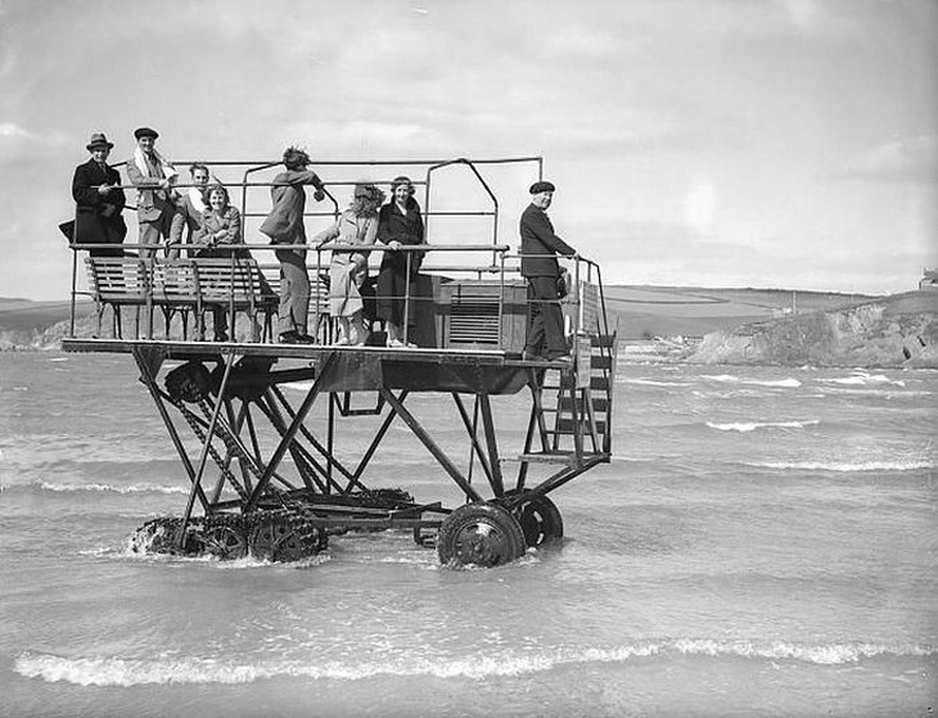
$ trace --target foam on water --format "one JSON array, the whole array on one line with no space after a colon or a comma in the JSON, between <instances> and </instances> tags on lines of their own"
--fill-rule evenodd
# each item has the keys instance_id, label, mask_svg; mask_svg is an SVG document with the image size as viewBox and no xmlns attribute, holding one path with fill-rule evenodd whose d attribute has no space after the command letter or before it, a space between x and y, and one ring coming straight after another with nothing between
<instances>
[{"instance_id":1,"label":"foam on water","mask_svg":"<svg viewBox=\"0 0 938 718\"><path fill-rule=\"evenodd\" d=\"M885 460L847 461L828 460L796 461L791 462L781 461L757 462L747 462L747 465L762 468L785 470L815 470L835 472L903 471L911 471L934 468L938 465L933 461L918 459L909 459L905 460Z\"/></svg>"},{"instance_id":2,"label":"foam on water","mask_svg":"<svg viewBox=\"0 0 938 718\"><path fill-rule=\"evenodd\" d=\"M788 377L784 379L774 380L769 380L755 379L730 375L701 375L700 378L720 383L749 385L769 387L792 388L797 388L802 386L802 382L794 377Z\"/></svg>"},{"instance_id":3,"label":"foam on water","mask_svg":"<svg viewBox=\"0 0 938 718\"><path fill-rule=\"evenodd\" d=\"M747 433L762 428L803 428L810 426L818 425L821 420L815 419L802 421L764 422L747 422L721 423L706 422L706 426L710 428L722 431L735 431L743 433Z\"/></svg>"},{"instance_id":4,"label":"foam on water","mask_svg":"<svg viewBox=\"0 0 938 718\"><path fill-rule=\"evenodd\" d=\"M382 676L484 679L546 672L561 667L578 664L623 663L662 656L680 655L693 658L732 658L779 661L786 660L823 665L846 665L881 657L930 658L938 654L936 648L927 644L838 643L810 644L768 641L697 639L686 638L643 642L611 647L559 647L554 649L485 651L458 658L432 657L405 652L396 657L382 660L308 662L292 659L261 659L252 664L214 657L160 657L152 659L109 657L67 657L28 651L16 657L14 671L22 676L52 682L64 682L84 686L129 686L153 684L236 684L280 677L300 677L310 679L359 680Z\"/></svg>"},{"instance_id":5,"label":"foam on water","mask_svg":"<svg viewBox=\"0 0 938 718\"><path fill-rule=\"evenodd\" d=\"M168 494L189 494L189 489L182 486L166 486L146 483L121 486L94 483L82 484L64 484L43 481L20 485L29 488L59 493L70 492L80 492L131 494L149 493Z\"/></svg>"},{"instance_id":6,"label":"foam on water","mask_svg":"<svg viewBox=\"0 0 938 718\"><path fill-rule=\"evenodd\" d=\"M666 381L640 378L632 379L626 378L617 383L646 386L667 387L683 387L690 386L691 382L675 381Z\"/></svg>"},{"instance_id":7,"label":"foam on water","mask_svg":"<svg viewBox=\"0 0 938 718\"><path fill-rule=\"evenodd\" d=\"M821 383L827 383L843 385L858 386L894 385L896 386L905 387L906 383L902 380L894 380L884 375L872 375L864 373L860 373L847 377L823 378L817 379Z\"/></svg>"}]
</instances>

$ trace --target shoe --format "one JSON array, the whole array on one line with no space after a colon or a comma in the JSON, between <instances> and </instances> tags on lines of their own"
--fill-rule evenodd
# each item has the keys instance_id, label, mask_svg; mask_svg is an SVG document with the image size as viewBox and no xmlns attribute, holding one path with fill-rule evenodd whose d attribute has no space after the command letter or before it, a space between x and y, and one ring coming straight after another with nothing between
<instances>
[{"instance_id":1,"label":"shoe","mask_svg":"<svg viewBox=\"0 0 938 718\"><path fill-rule=\"evenodd\" d=\"M279 337L278 342L282 344L293 344L298 343L297 340L298 335L296 331L288 331L280 334Z\"/></svg>"},{"instance_id":2,"label":"shoe","mask_svg":"<svg viewBox=\"0 0 938 718\"><path fill-rule=\"evenodd\" d=\"M351 343L348 338L343 336L337 339L333 343L334 346L347 346Z\"/></svg>"},{"instance_id":3,"label":"shoe","mask_svg":"<svg viewBox=\"0 0 938 718\"><path fill-rule=\"evenodd\" d=\"M317 340L313 337L309 335L296 333L295 343L310 345L317 343Z\"/></svg>"},{"instance_id":4,"label":"shoe","mask_svg":"<svg viewBox=\"0 0 938 718\"><path fill-rule=\"evenodd\" d=\"M227 334L223 332L219 332L214 335L214 342L228 342L229 338Z\"/></svg>"},{"instance_id":5,"label":"shoe","mask_svg":"<svg viewBox=\"0 0 938 718\"><path fill-rule=\"evenodd\" d=\"M397 339L388 339L386 344L387 348L417 348L416 344L409 342L405 343L404 341Z\"/></svg>"},{"instance_id":6,"label":"shoe","mask_svg":"<svg viewBox=\"0 0 938 718\"><path fill-rule=\"evenodd\" d=\"M563 367L572 368L574 363L573 358L569 355L565 354L546 359L548 362L555 365L562 365Z\"/></svg>"},{"instance_id":7,"label":"shoe","mask_svg":"<svg viewBox=\"0 0 938 718\"><path fill-rule=\"evenodd\" d=\"M524 350L521 357L523 361L543 361L546 359L539 354L533 352L528 350Z\"/></svg>"}]
</instances>

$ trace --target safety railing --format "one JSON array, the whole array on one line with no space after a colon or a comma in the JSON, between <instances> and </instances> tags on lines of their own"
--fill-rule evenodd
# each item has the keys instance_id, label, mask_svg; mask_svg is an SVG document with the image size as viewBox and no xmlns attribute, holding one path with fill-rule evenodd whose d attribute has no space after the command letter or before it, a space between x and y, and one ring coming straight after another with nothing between
<instances>
[{"instance_id":1,"label":"safety railing","mask_svg":"<svg viewBox=\"0 0 938 718\"><path fill-rule=\"evenodd\" d=\"M308 203L304 218L337 218L341 211L335 188L350 187L363 180L328 177L327 169L396 168L424 168L424 178L411 180L414 185L424 187L423 213L426 244L400 247L397 251L406 257L406 276L412 276L414 256L426 255L418 274L447 280L468 278L497 287L497 318L499 331L504 320L507 281L520 276L520 254L513 253L507 244L499 242L500 207L498 198L479 168L483 166L531 163L536 164L538 180L543 177L543 160L540 156L473 160L462 158L439 160L366 160L362 161L328 160L314 161L313 166L322 179L323 191L329 203L325 210ZM211 168L233 167L244 168L239 182L223 182L230 191L240 191L242 237L247 235L248 224L268 215L269 200L266 196L262 211L251 201L253 189L271 189L273 181L258 181L259 174L281 167L283 163L268 161L214 161L207 163ZM349 245L330 243L317 248L306 245L275 245L247 242L240 245L216 245L213 250L221 253L230 252L232 277L238 265L236 255L246 250L254 256L260 272L276 285L274 274L279 265L260 258L263 254L282 249L306 249L308 258L315 256L315 263L307 261L307 267L317 279L326 275L329 265L325 256L329 251L348 251ZM489 202L488 208L461 210L436 209L434 189L443 170L465 167ZM491 219L490 243L457 244L439 243L434 238L440 219L478 217ZM595 262L578 255L571 258L557 258L572 265L573 286L596 283L598 293L598 325L588 330L609 333L600 269ZM78 245L73 242L70 335L75 336L76 319L75 302L78 297L96 295L95 287L79 289L79 255L83 250L116 249L115 245L88 244ZM579 290L566 302L574 308L570 314L574 338L584 330L583 299ZM156 255L166 251L166 244L145 245L125 241L119 248L122 253L137 252ZM435 301L434 296L415 296L409 281L403 296L405 318L416 304ZM311 288L315 307L321 308L325 302L323 282L315 281ZM175 243L174 248L191 254L204 249L204 245ZM457 253L474 257L469 263L446 262ZM232 322L237 308L234 290L230 290L229 312ZM378 186L391 185L392 179L367 180ZM190 183L176 183L173 188L183 190L198 186ZM372 253L384 250L384 245L377 244L369 248ZM481 253L488 255L486 261L474 260ZM123 188L129 192L135 188L127 183ZM406 321L403 328L406 342L408 329ZM175 162L179 168L189 162Z\"/></svg>"}]
</instances>

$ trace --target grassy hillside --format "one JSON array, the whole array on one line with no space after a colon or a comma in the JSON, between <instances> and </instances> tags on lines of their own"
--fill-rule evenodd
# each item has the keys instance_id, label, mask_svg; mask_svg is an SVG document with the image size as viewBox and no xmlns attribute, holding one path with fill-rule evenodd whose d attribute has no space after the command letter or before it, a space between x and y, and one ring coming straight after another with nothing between
<instances>
[{"instance_id":1,"label":"grassy hillside","mask_svg":"<svg viewBox=\"0 0 938 718\"><path fill-rule=\"evenodd\" d=\"M627 286L607 286L605 293L610 322L614 326L618 323L620 337L624 339L645 339L655 336L702 336L715 330L732 328L743 324L770 319L794 308L798 314L823 310L830 311L862 303L874 298L868 295L797 291L778 289L675 287Z\"/></svg>"}]
</instances>

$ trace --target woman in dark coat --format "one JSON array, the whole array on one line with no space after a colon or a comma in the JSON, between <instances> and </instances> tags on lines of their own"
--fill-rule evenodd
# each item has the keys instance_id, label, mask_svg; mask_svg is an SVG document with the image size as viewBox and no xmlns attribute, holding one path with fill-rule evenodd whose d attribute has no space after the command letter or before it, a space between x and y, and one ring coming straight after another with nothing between
<instances>
[{"instance_id":1,"label":"woman in dark coat","mask_svg":"<svg viewBox=\"0 0 938 718\"><path fill-rule=\"evenodd\" d=\"M414 188L410 179L404 175L394 179L391 185L391 201L380 209L378 227L378 240L387 246L380 268L377 281L377 316L386 322L387 347L417 346L404 340L404 331L407 319L404 315L406 290L417 274L423 258L423 252L399 252L401 245L419 245L424 243L424 226L419 205L413 197ZM409 256L410 272L408 277L408 254Z\"/></svg>"},{"instance_id":2,"label":"woman in dark coat","mask_svg":"<svg viewBox=\"0 0 938 718\"><path fill-rule=\"evenodd\" d=\"M75 168L72 187L73 198L76 204L75 244L107 244L120 245L124 240L127 229L121 214L125 205L125 197L118 172L106 163L113 145L103 133L94 133L87 147L92 159ZM92 256L122 256L123 252L119 247L92 249L88 252Z\"/></svg>"}]
</instances>

